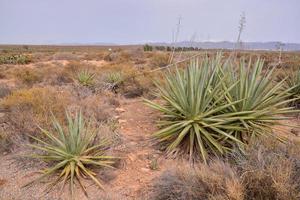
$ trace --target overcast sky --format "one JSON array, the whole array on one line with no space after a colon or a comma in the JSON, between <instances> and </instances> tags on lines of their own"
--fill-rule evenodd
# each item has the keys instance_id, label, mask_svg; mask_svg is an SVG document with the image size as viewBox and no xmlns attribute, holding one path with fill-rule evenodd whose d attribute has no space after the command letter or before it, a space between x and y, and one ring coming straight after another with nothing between
<instances>
[{"instance_id":1,"label":"overcast sky","mask_svg":"<svg viewBox=\"0 0 300 200\"><path fill-rule=\"evenodd\" d=\"M172 38L172 32L176 27L178 16L183 18L178 41L189 40L195 34L197 41L221 41L226 40L235 41L238 33L238 23L240 15L244 10L246 17L246 27L242 35L242 41L267 41L300 42L300 0L0 0L0 43L4 44L13 43L41 44L66 43L93 43L98 42L109 43L130 44L148 42L170 42Z\"/></svg>"}]
</instances>

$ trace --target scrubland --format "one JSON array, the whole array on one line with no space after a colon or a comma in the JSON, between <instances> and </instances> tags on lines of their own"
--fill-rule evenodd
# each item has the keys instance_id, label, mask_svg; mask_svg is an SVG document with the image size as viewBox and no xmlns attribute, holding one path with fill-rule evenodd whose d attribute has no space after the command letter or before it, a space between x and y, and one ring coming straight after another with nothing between
<instances>
[{"instance_id":1,"label":"scrubland","mask_svg":"<svg viewBox=\"0 0 300 200\"><path fill-rule=\"evenodd\" d=\"M283 52L280 63L278 59L279 52L259 51L241 51L237 52L214 50L175 52L173 63L184 61L166 68L170 63L171 52L161 51L144 51L143 46L106 47L20 46L1 46L0 63L0 199L7 200L18 199L23 200L46 199L92 199L96 200L137 199L179 200L183 199L236 200L273 200L300 199L300 131L299 127L300 83L300 52ZM186 59L198 53L197 59Z\"/></svg>"}]
</instances>

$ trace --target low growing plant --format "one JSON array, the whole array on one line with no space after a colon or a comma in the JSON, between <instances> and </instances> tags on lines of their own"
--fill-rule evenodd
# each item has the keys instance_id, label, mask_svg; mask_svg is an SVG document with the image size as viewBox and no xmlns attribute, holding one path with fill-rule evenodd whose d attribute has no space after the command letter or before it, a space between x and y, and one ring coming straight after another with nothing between
<instances>
[{"instance_id":1,"label":"low growing plant","mask_svg":"<svg viewBox=\"0 0 300 200\"><path fill-rule=\"evenodd\" d=\"M77 79L80 84L84 86L89 86L93 84L94 82L95 74L90 72L87 70L83 70L77 73Z\"/></svg>"},{"instance_id":2,"label":"low growing plant","mask_svg":"<svg viewBox=\"0 0 300 200\"><path fill-rule=\"evenodd\" d=\"M91 166L100 167L111 167L114 162L114 157L105 155L104 149L106 142L95 143L96 135L96 130L91 127L84 119L81 113L77 113L73 119L68 113L66 114L68 125L66 132L54 117L53 120L53 124L55 133L50 132L41 128L40 129L41 131L48 140L44 140L31 136L39 144L30 144L30 146L43 152L44 153L33 155L31 156L53 164L54 165L43 170L43 175L37 179L27 184L27 185L51 175L58 174L57 179L50 183L50 188L62 181L62 190L68 180L69 181L72 200L74 197L74 189L75 181L77 181L84 192L87 196L86 190L82 183L82 179L87 177L91 179L101 188L103 187L99 180L96 178L96 174L91 170Z\"/></svg>"}]
</instances>

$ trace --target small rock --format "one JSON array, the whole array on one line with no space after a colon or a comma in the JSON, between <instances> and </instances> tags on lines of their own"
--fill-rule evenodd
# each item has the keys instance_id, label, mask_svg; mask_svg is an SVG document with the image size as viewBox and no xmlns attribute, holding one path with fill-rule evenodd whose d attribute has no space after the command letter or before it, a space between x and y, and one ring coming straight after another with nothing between
<instances>
[{"instance_id":1,"label":"small rock","mask_svg":"<svg viewBox=\"0 0 300 200\"><path fill-rule=\"evenodd\" d=\"M118 121L121 125L121 123L126 123L128 121L126 120L119 119Z\"/></svg>"},{"instance_id":2,"label":"small rock","mask_svg":"<svg viewBox=\"0 0 300 200\"><path fill-rule=\"evenodd\" d=\"M116 108L115 110L118 112L123 113L121 112L125 112L125 109L123 108Z\"/></svg>"},{"instance_id":3,"label":"small rock","mask_svg":"<svg viewBox=\"0 0 300 200\"><path fill-rule=\"evenodd\" d=\"M148 168L141 168L141 171L145 172L149 172L151 170Z\"/></svg>"}]
</instances>

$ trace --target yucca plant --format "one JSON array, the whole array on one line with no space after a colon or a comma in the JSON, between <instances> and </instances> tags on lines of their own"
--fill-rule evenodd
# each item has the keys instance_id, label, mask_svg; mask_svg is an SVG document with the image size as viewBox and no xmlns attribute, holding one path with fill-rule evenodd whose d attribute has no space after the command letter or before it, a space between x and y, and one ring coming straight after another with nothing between
<instances>
[{"instance_id":1,"label":"yucca plant","mask_svg":"<svg viewBox=\"0 0 300 200\"><path fill-rule=\"evenodd\" d=\"M235 137L242 141L247 142L253 137L264 135L270 135L275 136L272 133L272 129L273 125L280 124L280 120L287 119L289 118L283 115L288 113L299 112L293 108L288 106L292 100L289 99L290 95L290 91L294 88L283 90L284 80L277 82L272 81L273 72L275 68L263 71L264 64L263 60L258 59L254 64L251 60L247 63L243 60L239 60L239 65L237 66L229 62L227 64L222 71L225 72L223 81L224 91L228 91L226 94L226 99L227 103L238 102L228 107L228 116L232 116L232 113L238 113L237 119L244 131L235 131ZM228 88L232 88L229 91Z\"/></svg>"},{"instance_id":2,"label":"yucca plant","mask_svg":"<svg viewBox=\"0 0 300 200\"><path fill-rule=\"evenodd\" d=\"M175 72L169 71L165 77L165 84L160 83L156 84L159 90L159 97L164 100L164 104L157 103L147 100L146 103L153 108L163 113L162 119L159 123L160 130L153 135L167 145L167 152L173 152L179 150L184 150L190 153L190 159L194 153L199 154L206 163L208 153L219 154L223 154L232 150L234 146L239 146L241 150L254 137L264 135L272 135L272 129L273 125L279 124L279 120L288 119L283 115L288 113L299 112L292 107L287 106L294 99L289 99L289 93L293 88L286 90L282 90L285 79L278 83L273 83L271 79L272 73L274 69L263 72L263 61L259 60L253 65L250 60L247 66L245 61L241 60L238 66L229 60L222 62L222 55L218 54L215 58L204 58L201 63L197 60L192 60L190 65L183 71L176 68Z\"/></svg>"},{"instance_id":3,"label":"yucca plant","mask_svg":"<svg viewBox=\"0 0 300 200\"><path fill-rule=\"evenodd\" d=\"M78 72L77 75L77 79L80 84L84 86L89 86L93 84L94 82L95 74L90 72L91 71L86 70L82 70Z\"/></svg>"},{"instance_id":4,"label":"yucca plant","mask_svg":"<svg viewBox=\"0 0 300 200\"><path fill-rule=\"evenodd\" d=\"M291 71L287 74L286 75L286 80L285 85L286 89L288 89L293 88L290 90L291 98L294 99L296 100L292 102L291 101L291 105L298 107L300 107L300 69L299 69L295 71Z\"/></svg>"},{"instance_id":5,"label":"yucca plant","mask_svg":"<svg viewBox=\"0 0 300 200\"><path fill-rule=\"evenodd\" d=\"M167 143L167 151L170 153L182 150L189 152L190 160L194 154L200 154L205 163L209 153L218 154L223 154L229 150L235 143L244 144L232 134L242 129L237 122L236 117L237 113L232 112L229 116L226 112L228 108L236 104L241 100L229 103L225 101L226 94L232 89L230 88L223 92L222 80L216 81L219 77L219 70L222 66L221 55L214 59L205 58L201 63L197 60L192 60L189 66L183 71L176 68L174 73L170 71L165 76L166 84L158 83L156 84L159 90L159 97L164 100L164 105L147 100L146 103L153 108L163 113L162 120L158 122L161 129L153 135L162 142Z\"/></svg>"},{"instance_id":6,"label":"yucca plant","mask_svg":"<svg viewBox=\"0 0 300 200\"><path fill-rule=\"evenodd\" d=\"M106 75L108 76L105 77L105 81L107 84L108 89L115 90L123 83L124 79L123 74L120 72L112 72Z\"/></svg>"},{"instance_id":7,"label":"yucca plant","mask_svg":"<svg viewBox=\"0 0 300 200\"><path fill-rule=\"evenodd\" d=\"M69 181L72 200L74 197L74 187L76 180L86 195L87 195L86 189L82 183L82 178L91 178L101 189L103 187L99 180L96 178L96 174L89 168L93 167L112 167L115 157L104 155L104 148L108 144L104 141L95 144L96 134L96 129L91 128L90 124L85 122L81 113L82 112L78 112L73 119L69 113L66 114L68 125L66 132L54 117L53 119L54 133L48 131L41 128L40 129L46 140L31 136L39 144L32 144L28 145L36 149L42 151L43 153L31 155L32 157L43 160L50 163L52 166L47 168L42 171L44 173L39 178L27 184L26 186L42 179L48 176L56 174L57 178L49 184L50 188L61 182L63 191L63 189L67 181Z\"/></svg>"}]
</instances>

